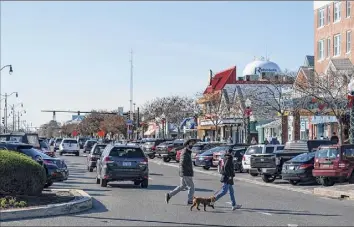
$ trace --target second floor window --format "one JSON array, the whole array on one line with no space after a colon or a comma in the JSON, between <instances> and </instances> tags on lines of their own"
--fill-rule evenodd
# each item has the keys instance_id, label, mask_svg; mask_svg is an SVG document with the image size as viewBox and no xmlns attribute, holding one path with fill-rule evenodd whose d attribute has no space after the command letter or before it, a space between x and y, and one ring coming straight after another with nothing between
<instances>
[{"instance_id":1,"label":"second floor window","mask_svg":"<svg viewBox=\"0 0 354 227\"><path fill-rule=\"evenodd\" d=\"M318 40L318 60L323 60L324 58L324 40L320 40L319 42Z\"/></svg>"},{"instance_id":2,"label":"second floor window","mask_svg":"<svg viewBox=\"0 0 354 227\"><path fill-rule=\"evenodd\" d=\"M338 34L334 36L334 56L340 56L341 52L341 36L342 35Z\"/></svg>"},{"instance_id":3,"label":"second floor window","mask_svg":"<svg viewBox=\"0 0 354 227\"><path fill-rule=\"evenodd\" d=\"M331 10L330 5L328 5L327 10L327 24L330 24L331 22Z\"/></svg>"},{"instance_id":4,"label":"second floor window","mask_svg":"<svg viewBox=\"0 0 354 227\"><path fill-rule=\"evenodd\" d=\"M350 53L351 51L351 31L347 31L346 36L346 53Z\"/></svg>"},{"instance_id":5,"label":"second floor window","mask_svg":"<svg viewBox=\"0 0 354 227\"><path fill-rule=\"evenodd\" d=\"M351 2L348 0L346 2L346 17L350 17L351 15Z\"/></svg>"},{"instance_id":6,"label":"second floor window","mask_svg":"<svg viewBox=\"0 0 354 227\"><path fill-rule=\"evenodd\" d=\"M337 22L341 20L341 2L335 2L334 7L334 22Z\"/></svg>"},{"instance_id":7,"label":"second floor window","mask_svg":"<svg viewBox=\"0 0 354 227\"><path fill-rule=\"evenodd\" d=\"M324 11L325 13L324 8L322 8L318 10L318 27L320 27L324 26Z\"/></svg>"}]
</instances>

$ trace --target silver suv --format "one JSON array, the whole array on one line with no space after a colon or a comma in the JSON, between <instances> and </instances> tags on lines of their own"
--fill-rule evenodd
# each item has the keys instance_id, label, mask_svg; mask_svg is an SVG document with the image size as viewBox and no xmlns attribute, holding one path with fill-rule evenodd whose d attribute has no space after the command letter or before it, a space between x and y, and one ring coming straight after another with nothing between
<instances>
[{"instance_id":1,"label":"silver suv","mask_svg":"<svg viewBox=\"0 0 354 227\"><path fill-rule=\"evenodd\" d=\"M133 181L135 185L140 185L143 189L148 187L149 174L148 159L140 147L136 145L123 145L119 144L113 145L109 144L103 151L100 157L97 161L97 168L96 183L101 185L102 187L106 187L108 182L115 181Z\"/></svg>"}]
</instances>

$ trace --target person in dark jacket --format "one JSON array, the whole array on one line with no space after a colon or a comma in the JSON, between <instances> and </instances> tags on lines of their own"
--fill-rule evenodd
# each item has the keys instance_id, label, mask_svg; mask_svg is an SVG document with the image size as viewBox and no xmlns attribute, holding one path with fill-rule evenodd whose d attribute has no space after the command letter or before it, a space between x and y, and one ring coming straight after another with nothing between
<instances>
[{"instance_id":1,"label":"person in dark jacket","mask_svg":"<svg viewBox=\"0 0 354 227\"><path fill-rule=\"evenodd\" d=\"M181 154L179 165L179 167L180 185L178 186L172 191L166 194L166 203L169 203L169 200L175 195L184 190L188 187L188 204L192 204L193 202L194 190L193 175L194 177L192 158L191 156L192 152L191 147L192 149L193 145L197 142L195 139L189 139L184 143L184 147L185 147Z\"/></svg>"},{"instance_id":2,"label":"person in dark jacket","mask_svg":"<svg viewBox=\"0 0 354 227\"><path fill-rule=\"evenodd\" d=\"M230 151L228 151L224 156L224 164L221 173L221 181L223 185L222 186L221 190L218 191L215 196L216 201L218 200L229 192L232 205L232 210L240 209L243 205L237 205L236 202L234 194L233 183L234 185L234 180L233 178L235 177L234 168L233 157Z\"/></svg>"}]
</instances>

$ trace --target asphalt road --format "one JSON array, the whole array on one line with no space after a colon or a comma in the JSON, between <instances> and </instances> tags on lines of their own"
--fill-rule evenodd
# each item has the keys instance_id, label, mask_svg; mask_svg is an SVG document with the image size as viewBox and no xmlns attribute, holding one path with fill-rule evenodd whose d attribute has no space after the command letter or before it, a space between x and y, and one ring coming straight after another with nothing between
<instances>
[{"instance_id":1,"label":"asphalt road","mask_svg":"<svg viewBox=\"0 0 354 227\"><path fill-rule=\"evenodd\" d=\"M307 226L354 226L354 202L322 198L311 195L237 181L235 187L236 201L244 206L241 210L231 211L228 194L215 204L215 211L207 207L207 212L201 211L189 211L189 206L185 205L187 192L182 192L171 199L170 204L166 204L164 200L165 193L173 189L179 181L177 168L156 163L150 161L150 184L148 189L142 189L129 182L125 183L112 183L105 189L95 183L95 172L91 173L86 171L85 165L86 157L64 156L70 168L70 176L68 181L54 184L52 188L81 188L94 197L94 208L89 211L74 215L16 221L2 222L0 226L114 226L205 226ZM219 177L197 172L194 179L196 188L196 195L209 196L220 188Z\"/></svg>"}]
</instances>

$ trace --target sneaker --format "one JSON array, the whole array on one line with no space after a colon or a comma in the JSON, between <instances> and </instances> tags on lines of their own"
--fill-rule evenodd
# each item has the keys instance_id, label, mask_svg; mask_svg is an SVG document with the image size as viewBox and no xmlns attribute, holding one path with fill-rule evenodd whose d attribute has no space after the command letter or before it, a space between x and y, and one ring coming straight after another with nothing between
<instances>
[{"instance_id":1,"label":"sneaker","mask_svg":"<svg viewBox=\"0 0 354 227\"><path fill-rule=\"evenodd\" d=\"M166 195L165 200L167 204L168 204L171 197L170 197L169 193L166 193Z\"/></svg>"},{"instance_id":2,"label":"sneaker","mask_svg":"<svg viewBox=\"0 0 354 227\"><path fill-rule=\"evenodd\" d=\"M239 209L243 206L241 205L235 205L237 206L232 206L232 211L237 210L235 209Z\"/></svg>"},{"instance_id":3,"label":"sneaker","mask_svg":"<svg viewBox=\"0 0 354 227\"><path fill-rule=\"evenodd\" d=\"M193 201L188 201L187 203L188 205L192 205L193 203Z\"/></svg>"}]
</instances>

